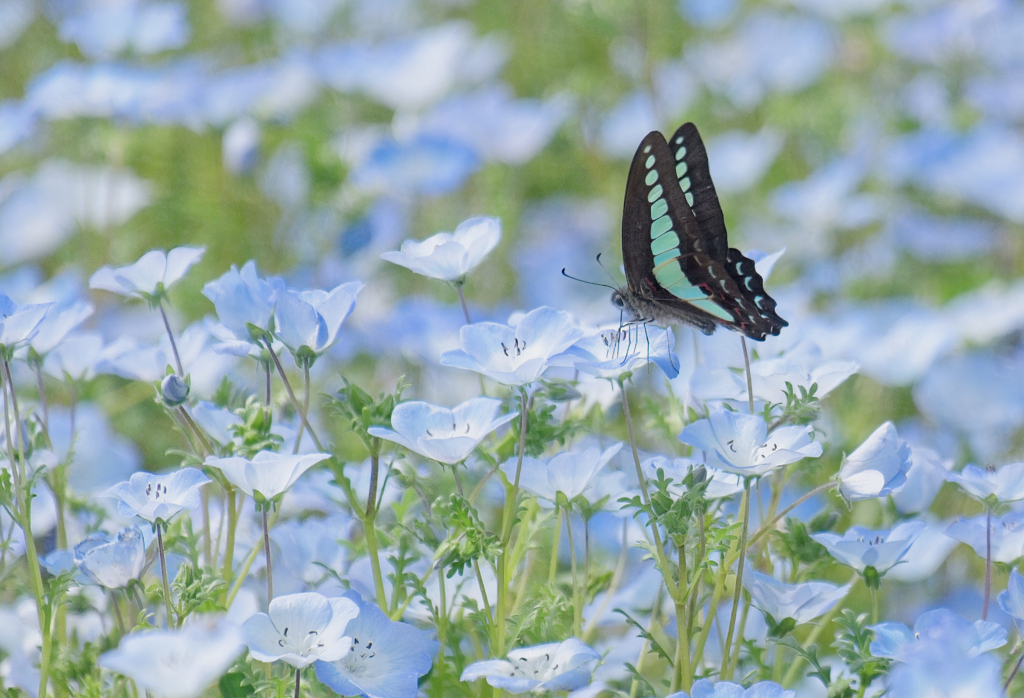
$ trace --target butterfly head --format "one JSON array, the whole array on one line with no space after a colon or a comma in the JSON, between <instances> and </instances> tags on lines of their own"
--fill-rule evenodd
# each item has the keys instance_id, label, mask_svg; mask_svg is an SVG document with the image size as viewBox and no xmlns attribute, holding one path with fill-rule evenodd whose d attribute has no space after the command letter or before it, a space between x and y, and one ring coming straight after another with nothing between
<instances>
[{"instance_id":1,"label":"butterfly head","mask_svg":"<svg viewBox=\"0 0 1024 698\"><path fill-rule=\"evenodd\" d=\"M629 292L627 289L620 288L613 290L611 297L611 301L613 305L620 309L627 309L628 307L625 294Z\"/></svg>"}]
</instances>

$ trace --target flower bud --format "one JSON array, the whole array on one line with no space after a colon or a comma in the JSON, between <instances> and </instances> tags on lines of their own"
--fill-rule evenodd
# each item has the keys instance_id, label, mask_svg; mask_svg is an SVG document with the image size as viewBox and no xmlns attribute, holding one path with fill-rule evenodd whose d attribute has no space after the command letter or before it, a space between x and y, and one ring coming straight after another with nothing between
<instances>
[{"instance_id":1,"label":"flower bud","mask_svg":"<svg viewBox=\"0 0 1024 698\"><path fill-rule=\"evenodd\" d=\"M170 374L165 377L161 383L161 397L168 406L174 407L180 405L187 399L190 389L189 385L182 378L175 374Z\"/></svg>"}]
</instances>

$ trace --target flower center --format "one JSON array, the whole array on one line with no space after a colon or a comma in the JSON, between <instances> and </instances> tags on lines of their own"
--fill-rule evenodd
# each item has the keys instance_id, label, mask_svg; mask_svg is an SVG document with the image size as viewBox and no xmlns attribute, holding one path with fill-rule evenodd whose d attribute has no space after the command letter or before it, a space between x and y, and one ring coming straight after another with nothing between
<instances>
[{"instance_id":1,"label":"flower center","mask_svg":"<svg viewBox=\"0 0 1024 698\"><path fill-rule=\"evenodd\" d=\"M159 501L162 495L166 499L168 488L158 481L147 485L145 492L148 498L154 501Z\"/></svg>"},{"instance_id":2,"label":"flower center","mask_svg":"<svg viewBox=\"0 0 1024 698\"><path fill-rule=\"evenodd\" d=\"M292 653L302 656L307 656L311 654L319 654L319 651L324 647L324 643L319 641L319 632L316 630L310 630L304 635L299 634L297 638L295 633L290 634L290 628L286 626L283 630L281 639L279 639L279 646Z\"/></svg>"},{"instance_id":3,"label":"flower center","mask_svg":"<svg viewBox=\"0 0 1024 698\"><path fill-rule=\"evenodd\" d=\"M353 637L350 651L342 658L341 663L352 677L362 677L373 674L372 670L376 662L372 661L378 656L374 641L365 639L361 640L357 637Z\"/></svg>"},{"instance_id":4,"label":"flower center","mask_svg":"<svg viewBox=\"0 0 1024 698\"><path fill-rule=\"evenodd\" d=\"M545 681L557 675L559 664L551 665L551 656L548 654L530 659L523 657L513 662L513 675L519 677L540 681Z\"/></svg>"},{"instance_id":5,"label":"flower center","mask_svg":"<svg viewBox=\"0 0 1024 698\"><path fill-rule=\"evenodd\" d=\"M461 425L453 421L450 430L446 428L436 429L430 429L426 430L427 436L434 439L446 439L463 436L469 436L471 429L471 425L467 422Z\"/></svg>"}]
</instances>

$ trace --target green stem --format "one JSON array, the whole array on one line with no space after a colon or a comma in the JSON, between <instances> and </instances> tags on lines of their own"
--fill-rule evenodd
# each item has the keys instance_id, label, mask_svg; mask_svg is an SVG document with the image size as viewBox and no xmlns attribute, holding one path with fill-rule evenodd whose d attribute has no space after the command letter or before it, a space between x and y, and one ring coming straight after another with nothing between
<instances>
[{"instance_id":1,"label":"green stem","mask_svg":"<svg viewBox=\"0 0 1024 698\"><path fill-rule=\"evenodd\" d=\"M170 593L165 555L165 551L162 534L163 526L158 522L156 526L158 546L161 568L161 573L164 595L166 618L166 626L168 629L172 628L172 613Z\"/></svg>"},{"instance_id":2,"label":"green stem","mask_svg":"<svg viewBox=\"0 0 1024 698\"><path fill-rule=\"evenodd\" d=\"M268 600L268 605L272 601L274 596L273 591L273 583L272 560L270 545L268 522L268 515L265 505L262 511L262 524L266 564Z\"/></svg>"},{"instance_id":3,"label":"green stem","mask_svg":"<svg viewBox=\"0 0 1024 698\"><path fill-rule=\"evenodd\" d=\"M309 433L319 451L324 453L324 449L319 439L309 423L306 412L303 410L296 397L281 363L276 353L273 349L271 341L265 338L264 342L276 367L288 394L290 400L293 406L299 414L301 422Z\"/></svg>"},{"instance_id":4,"label":"green stem","mask_svg":"<svg viewBox=\"0 0 1024 698\"><path fill-rule=\"evenodd\" d=\"M570 554L572 582L573 586L573 607L574 611L573 634L574 637L579 637L581 632L582 620L582 596L580 590L580 586L577 574L577 559L574 539L571 526L571 510L565 517Z\"/></svg>"},{"instance_id":5,"label":"green stem","mask_svg":"<svg viewBox=\"0 0 1024 698\"><path fill-rule=\"evenodd\" d=\"M222 566L222 577L224 581L230 583L233 579L233 555L235 543L235 536L237 524L236 507L236 492L233 486L227 485L227 493L225 511L221 513L222 517L226 514L228 520L224 559Z\"/></svg>"},{"instance_id":6,"label":"green stem","mask_svg":"<svg viewBox=\"0 0 1024 698\"><path fill-rule=\"evenodd\" d=\"M525 388L520 387L521 399L521 412L520 417L521 425L516 474L511 487L506 489L506 500L503 508L501 548L497 572L498 597L497 602L495 657L505 657L505 627L508 599L508 549L519 489L519 484L525 449L527 426L527 394Z\"/></svg>"},{"instance_id":7,"label":"green stem","mask_svg":"<svg viewBox=\"0 0 1024 698\"><path fill-rule=\"evenodd\" d=\"M681 590L686 586L687 578L685 549L679 548L679 577L680 591L675 601L676 621L678 639L675 660L675 669L673 673L671 692L677 691L684 680L688 682L688 678L692 676L692 669L690 663L689 623L687 616L687 599Z\"/></svg>"},{"instance_id":8,"label":"green stem","mask_svg":"<svg viewBox=\"0 0 1024 698\"><path fill-rule=\"evenodd\" d=\"M178 376L183 378L185 376L173 333L170 326L166 313L163 306L162 301L158 301L158 306L172 349Z\"/></svg>"},{"instance_id":9,"label":"green stem","mask_svg":"<svg viewBox=\"0 0 1024 698\"><path fill-rule=\"evenodd\" d=\"M752 386L752 379L750 367L749 357L745 340L745 336L741 334L740 336L744 361L747 387L749 413L754 415L754 398Z\"/></svg>"},{"instance_id":10,"label":"green stem","mask_svg":"<svg viewBox=\"0 0 1024 698\"><path fill-rule=\"evenodd\" d=\"M448 622L448 616L444 570L439 568L438 572L440 604L438 623L438 638L440 646L438 652L438 666L437 695L443 698L445 695L444 687L445 683L445 653L447 645L446 638L446 634Z\"/></svg>"},{"instance_id":11,"label":"green stem","mask_svg":"<svg viewBox=\"0 0 1024 698\"><path fill-rule=\"evenodd\" d=\"M558 558L560 543L563 511L556 503L556 523L553 535L552 549L549 570L549 576L548 580L549 584L554 584L558 566Z\"/></svg>"},{"instance_id":12,"label":"green stem","mask_svg":"<svg viewBox=\"0 0 1024 698\"><path fill-rule=\"evenodd\" d=\"M776 524L793 510L814 496L832 487L833 482L826 482L802 496L780 512L773 518L762 526L750 539L747 544L747 547L751 547L764 535L773 529Z\"/></svg>"},{"instance_id":13,"label":"green stem","mask_svg":"<svg viewBox=\"0 0 1024 698\"><path fill-rule=\"evenodd\" d=\"M731 614L725 643L723 647L723 664L721 679L730 682L734 668L729 660L738 609L742 595L742 581L746 557L747 537L751 495L750 490L750 479L745 477L744 484L743 506L741 536L739 550L739 566L737 570Z\"/></svg>"},{"instance_id":14,"label":"green stem","mask_svg":"<svg viewBox=\"0 0 1024 698\"><path fill-rule=\"evenodd\" d=\"M294 694L294 698L300 698L300 687L301 673L301 669L296 668L295 673Z\"/></svg>"}]
</instances>

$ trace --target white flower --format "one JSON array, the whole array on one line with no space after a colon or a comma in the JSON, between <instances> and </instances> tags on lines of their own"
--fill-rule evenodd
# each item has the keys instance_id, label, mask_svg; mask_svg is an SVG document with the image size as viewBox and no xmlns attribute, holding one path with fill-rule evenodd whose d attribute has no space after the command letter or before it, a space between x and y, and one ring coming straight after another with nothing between
<instances>
[{"instance_id":1,"label":"white flower","mask_svg":"<svg viewBox=\"0 0 1024 698\"><path fill-rule=\"evenodd\" d=\"M338 286L329 292L317 289L304 291L288 290L277 295L276 313L277 321L277 336L297 356L303 348L315 357L320 355L336 343L342 324L354 307L357 295L363 287L363 282L353 281Z\"/></svg>"},{"instance_id":2,"label":"white flower","mask_svg":"<svg viewBox=\"0 0 1024 698\"><path fill-rule=\"evenodd\" d=\"M97 662L100 666L133 679L139 688L161 698L193 698L201 694L208 685L222 675L242 649L241 634L237 627L222 620L191 625L180 630L135 632L123 637L118 648L102 654Z\"/></svg>"},{"instance_id":3,"label":"white flower","mask_svg":"<svg viewBox=\"0 0 1024 698\"><path fill-rule=\"evenodd\" d=\"M268 614L257 613L244 622L241 628L252 657L258 661L271 662L280 660L296 668L303 668L318 660L335 661L345 656L351 648L351 638L345 635L347 624L359 614L359 608L352 600L344 598L327 598L317 593L308 592L276 597L269 603Z\"/></svg>"},{"instance_id":4,"label":"white flower","mask_svg":"<svg viewBox=\"0 0 1024 698\"><path fill-rule=\"evenodd\" d=\"M466 667L461 676L461 681L472 681L484 677L491 686L516 694L528 692L559 691L573 691L589 684L594 667L600 658L599 654L576 638L571 638L560 643L552 643L517 649L509 652L507 660L483 660Z\"/></svg>"},{"instance_id":5,"label":"white flower","mask_svg":"<svg viewBox=\"0 0 1024 698\"><path fill-rule=\"evenodd\" d=\"M622 443L617 443L602 452L599 448L591 448L579 453L569 452L559 453L546 462L529 457L524 457L519 482L520 488L546 501L555 503L560 491L569 501L591 489L597 474L622 447ZM502 465L501 469L508 478L510 482L514 480L518 464L518 458L512 458ZM623 473L615 473L621 477Z\"/></svg>"},{"instance_id":6,"label":"white flower","mask_svg":"<svg viewBox=\"0 0 1024 698\"><path fill-rule=\"evenodd\" d=\"M993 562L1011 563L1024 556L1024 512L1012 512L999 517L993 517L989 523L987 516L983 514L970 519L961 519L950 525L946 531L946 535L971 546L981 559L987 559L989 549Z\"/></svg>"},{"instance_id":7,"label":"white flower","mask_svg":"<svg viewBox=\"0 0 1024 698\"><path fill-rule=\"evenodd\" d=\"M989 497L993 497L1002 503L1024 499L1024 463L1010 463L999 468L991 467L982 468L975 465L966 465L960 473L951 472L946 474L945 479L956 484L973 496L983 500Z\"/></svg>"},{"instance_id":8,"label":"white flower","mask_svg":"<svg viewBox=\"0 0 1024 698\"><path fill-rule=\"evenodd\" d=\"M906 482L908 472L911 466L911 451L909 446L899 438L895 426L890 422L886 422L873 432L854 452L847 456L839 473L840 492L847 501L860 501L887 495L903 487Z\"/></svg>"},{"instance_id":9,"label":"white flower","mask_svg":"<svg viewBox=\"0 0 1024 698\"><path fill-rule=\"evenodd\" d=\"M507 385L525 385L538 379L556 356L560 355L585 333L574 324L571 314L541 306L521 318L515 329L495 323L484 322L463 326L460 331L461 349L445 352L441 358L441 364L475 371ZM563 357L568 364L572 359Z\"/></svg>"},{"instance_id":10,"label":"white flower","mask_svg":"<svg viewBox=\"0 0 1024 698\"><path fill-rule=\"evenodd\" d=\"M183 468L170 474L154 474L146 472L135 472L128 481L120 483L108 489L103 496L115 497L119 499L118 510L121 515L127 517L137 516L153 523L160 521L166 522L183 509L194 509L201 503L199 488L210 481L201 471L195 468Z\"/></svg>"},{"instance_id":11,"label":"white flower","mask_svg":"<svg viewBox=\"0 0 1024 698\"><path fill-rule=\"evenodd\" d=\"M573 359L573 367L583 373L608 378L615 378L627 372L636 372L653 361L671 380L679 375L680 359L673 353L675 334L669 329L641 329L638 325L624 328L616 327L599 330L581 339L565 351Z\"/></svg>"},{"instance_id":12,"label":"white flower","mask_svg":"<svg viewBox=\"0 0 1024 698\"><path fill-rule=\"evenodd\" d=\"M166 253L161 250L151 250L133 264L115 268L104 266L93 274L89 282L90 288L106 290L122 295L150 300L162 294L185 275L189 269L201 259L205 251L204 247L183 247L175 248Z\"/></svg>"},{"instance_id":13,"label":"white flower","mask_svg":"<svg viewBox=\"0 0 1024 698\"><path fill-rule=\"evenodd\" d=\"M780 623L785 619L790 618L798 625L808 622L825 613L846 596L850 588L849 584L841 587L825 582L809 582L798 584L786 584L771 577L748 568L743 576L743 586L750 593L753 605Z\"/></svg>"},{"instance_id":14,"label":"white flower","mask_svg":"<svg viewBox=\"0 0 1024 698\"><path fill-rule=\"evenodd\" d=\"M489 398L474 398L451 409L436 406L425 402L413 401L401 403L393 410L391 420L394 430L378 427L370 427L368 431L373 436L397 443L427 458L449 465L465 460L481 440L495 429L515 418L516 412L496 417L502 401Z\"/></svg>"},{"instance_id":15,"label":"white flower","mask_svg":"<svg viewBox=\"0 0 1024 698\"><path fill-rule=\"evenodd\" d=\"M423 241L405 240L400 251L384 252L381 259L406 267L419 274L446 281L458 281L479 264L483 259L500 242L501 232L500 221L496 218L477 217L468 219L459 225L454 233L441 232Z\"/></svg>"},{"instance_id":16,"label":"white flower","mask_svg":"<svg viewBox=\"0 0 1024 698\"><path fill-rule=\"evenodd\" d=\"M319 453L300 455L286 455L268 451L260 451L251 460L239 457L218 458L212 456L207 458L204 464L219 469L231 483L250 496L258 494L267 502L287 491L304 472L314 465L331 457L329 454Z\"/></svg>"},{"instance_id":17,"label":"white flower","mask_svg":"<svg viewBox=\"0 0 1024 698\"><path fill-rule=\"evenodd\" d=\"M822 452L821 444L809 440L810 427L794 426L777 428L768 436L766 423L760 416L734 412L723 409L714 409L708 419L699 420L686 426L678 436L681 441L707 453L707 465L746 477L761 475L777 467L798 461L806 457L819 457Z\"/></svg>"},{"instance_id":18,"label":"white flower","mask_svg":"<svg viewBox=\"0 0 1024 698\"><path fill-rule=\"evenodd\" d=\"M925 529L926 525L924 521L913 521L900 524L890 531L873 531L857 526L850 527L844 535L829 533L812 534L812 538L826 547L831 555L840 562L858 571L863 571L868 567L873 567L881 575L902 560L919 534Z\"/></svg>"}]
</instances>

